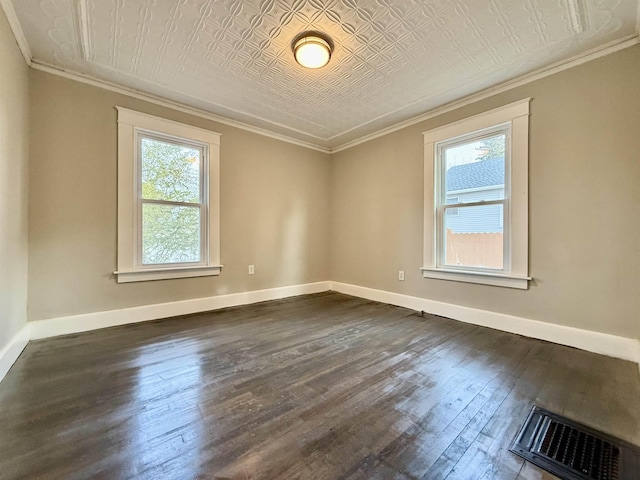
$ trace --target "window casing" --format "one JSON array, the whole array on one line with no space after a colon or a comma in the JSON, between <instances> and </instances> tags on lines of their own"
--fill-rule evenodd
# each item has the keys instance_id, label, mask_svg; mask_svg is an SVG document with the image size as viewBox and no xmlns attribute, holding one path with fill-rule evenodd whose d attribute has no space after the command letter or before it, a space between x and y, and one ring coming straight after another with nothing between
<instances>
[{"instance_id":1,"label":"window casing","mask_svg":"<svg viewBox=\"0 0 640 480\"><path fill-rule=\"evenodd\" d=\"M528 288L528 160L528 130L529 98L424 133L425 143L424 263L421 269L424 277L525 289ZM503 139L502 165L499 155L484 155L495 165L499 165L503 180L498 176L487 184L463 185L459 182L449 186L448 181L453 179L454 168L473 163L482 167L481 157L449 161L451 151L468 149ZM466 256L462 243L471 241L468 232L476 235L475 255ZM461 231L456 231L455 224Z\"/></svg>"},{"instance_id":2,"label":"window casing","mask_svg":"<svg viewBox=\"0 0 640 480\"><path fill-rule=\"evenodd\" d=\"M219 248L219 134L213 132L126 109L118 106L118 267L116 272L118 283L188 277L218 275L221 270Z\"/></svg>"}]
</instances>

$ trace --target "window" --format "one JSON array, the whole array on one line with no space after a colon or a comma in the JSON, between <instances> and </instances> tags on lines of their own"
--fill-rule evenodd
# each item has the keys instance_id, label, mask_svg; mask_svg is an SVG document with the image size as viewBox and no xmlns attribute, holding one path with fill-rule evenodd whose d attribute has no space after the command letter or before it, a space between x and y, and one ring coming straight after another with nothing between
<instances>
[{"instance_id":1,"label":"window","mask_svg":"<svg viewBox=\"0 0 640 480\"><path fill-rule=\"evenodd\" d=\"M500 222L501 213L508 209L509 199L505 192L505 170L509 163L508 139L510 135L510 125L501 125L487 131L436 143L436 174L435 181L436 243L437 249L436 265L440 268L456 267L492 271L504 271L508 266L505 262L508 250L507 240ZM460 196L451 197L454 192ZM459 218L450 219L451 215Z\"/></svg>"},{"instance_id":2,"label":"window","mask_svg":"<svg viewBox=\"0 0 640 480\"><path fill-rule=\"evenodd\" d=\"M219 238L219 134L118 107L118 269L116 273L119 283L150 280L213 275L220 274Z\"/></svg>"},{"instance_id":3,"label":"window","mask_svg":"<svg viewBox=\"0 0 640 480\"><path fill-rule=\"evenodd\" d=\"M459 197L451 197L447 194L445 201L446 204L450 205L454 205L459 203ZM453 207L446 209L446 215L449 216L455 216L459 215L458 208L454 207Z\"/></svg>"},{"instance_id":4,"label":"window","mask_svg":"<svg viewBox=\"0 0 640 480\"><path fill-rule=\"evenodd\" d=\"M477 283L524 289L528 288L528 178L528 130L529 98L425 133L425 193L424 256L423 277Z\"/></svg>"}]
</instances>

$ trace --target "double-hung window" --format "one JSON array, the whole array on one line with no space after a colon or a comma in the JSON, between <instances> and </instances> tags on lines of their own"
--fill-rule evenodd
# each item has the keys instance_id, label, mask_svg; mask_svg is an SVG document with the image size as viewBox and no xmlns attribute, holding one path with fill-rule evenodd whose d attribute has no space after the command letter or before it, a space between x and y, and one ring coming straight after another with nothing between
<instances>
[{"instance_id":1,"label":"double-hung window","mask_svg":"<svg viewBox=\"0 0 640 480\"><path fill-rule=\"evenodd\" d=\"M527 191L529 98L425 133L425 192L424 265L422 269L424 277L527 289L528 285L528 195Z\"/></svg>"},{"instance_id":2,"label":"double-hung window","mask_svg":"<svg viewBox=\"0 0 640 480\"><path fill-rule=\"evenodd\" d=\"M212 275L220 274L219 242L219 134L205 130L118 107L118 263L117 278L119 283L126 282Z\"/></svg>"}]
</instances>

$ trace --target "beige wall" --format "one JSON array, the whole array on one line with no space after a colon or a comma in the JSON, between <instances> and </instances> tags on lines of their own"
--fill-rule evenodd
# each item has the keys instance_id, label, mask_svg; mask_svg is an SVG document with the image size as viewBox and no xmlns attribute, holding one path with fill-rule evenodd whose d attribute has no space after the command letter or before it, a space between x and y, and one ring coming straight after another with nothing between
<instances>
[{"instance_id":1,"label":"beige wall","mask_svg":"<svg viewBox=\"0 0 640 480\"><path fill-rule=\"evenodd\" d=\"M28 253L27 207L28 197L27 189L28 159L28 68L21 54L2 9L0 9L0 352L27 322L27 275Z\"/></svg>"},{"instance_id":2,"label":"beige wall","mask_svg":"<svg viewBox=\"0 0 640 480\"><path fill-rule=\"evenodd\" d=\"M640 47L636 46L330 156L37 71L31 70L31 123L29 316L32 320L325 280L338 281L622 336L640 338L640 250L636 247L640 233L640 84ZM422 262L423 145L421 132L529 96L533 97L530 136L530 273L536 278L528 291L426 279L418 272ZM222 261L225 265L222 276L117 285L112 275L116 260L116 104L222 132ZM249 263L256 264L256 276L248 276L246 270ZM397 281L397 270L406 270L406 282Z\"/></svg>"},{"instance_id":3,"label":"beige wall","mask_svg":"<svg viewBox=\"0 0 640 480\"><path fill-rule=\"evenodd\" d=\"M29 318L33 320L262 289L327 280L329 276L328 254L330 161L328 155L178 112L126 96L38 71L31 70L31 119ZM221 255L224 266L221 276L123 284L117 284L112 274L116 267L116 191L117 167L116 105L221 132ZM255 264L256 275L247 275L248 264Z\"/></svg>"},{"instance_id":4,"label":"beige wall","mask_svg":"<svg viewBox=\"0 0 640 480\"><path fill-rule=\"evenodd\" d=\"M640 45L619 52L407 128L336 154L332 158L332 280L586 329L640 339ZM418 268L422 266L423 144L421 132L526 97L531 97L529 182L530 186L530 274L536 279L527 291L422 278ZM397 281L399 268L406 271L406 282Z\"/></svg>"}]
</instances>

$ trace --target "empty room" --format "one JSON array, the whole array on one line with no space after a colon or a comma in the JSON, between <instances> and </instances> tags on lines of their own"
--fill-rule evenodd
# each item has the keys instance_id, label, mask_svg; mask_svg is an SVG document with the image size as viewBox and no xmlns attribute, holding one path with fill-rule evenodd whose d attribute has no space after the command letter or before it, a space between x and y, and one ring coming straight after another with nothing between
<instances>
[{"instance_id":1,"label":"empty room","mask_svg":"<svg viewBox=\"0 0 640 480\"><path fill-rule=\"evenodd\" d=\"M389 479L638 480L640 475L640 0L255 0L0 0L0 479L277 479L348 480Z\"/></svg>"}]
</instances>

